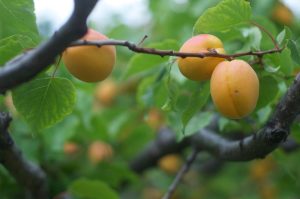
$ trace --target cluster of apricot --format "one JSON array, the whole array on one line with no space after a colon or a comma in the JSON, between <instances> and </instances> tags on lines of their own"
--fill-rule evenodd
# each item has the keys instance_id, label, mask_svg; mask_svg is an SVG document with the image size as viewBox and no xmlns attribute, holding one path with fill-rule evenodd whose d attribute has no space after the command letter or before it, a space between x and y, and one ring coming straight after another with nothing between
<instances>
[{"instance_id":1,"label":"cluster of apricot","mask_svg":"<svg viewBox=\"0 0 300 199\"><path fill-rule=\"evenodd\" d=\"M202 58L194 57L178 58L179 68L183 75L192 80L198 81L211 79L211 93L213 101L219 111L224 115L233 119L239 119L251 113L255 107L257 102L259 91L259 81L255 72L249 64L242 60L225 61L225 58L215 57L208 57ZM108 45L100 47L89 45L91 46L80 46L70 47L65 50L62 57L65 64L70 73L79 79L86 82L97 82L106 79L112 71L116 58L116 50L114 46ZM208 34L201 34L191 38L184 43L179 52L189 52L193 53L208 52L225 53L221 40L215 36ZM81 40L91 41L108 40L106 36L91 29L89 29L87 33Z\"/></svg>"},{"instance_id":2,"label":"cluster of apricot","mask_svg":"<svg viewBox=\"0 0 300 199\"><path fill-rule=\"evenodd\" d=\"M210 80L210 90L213 101L218 110L225 116L234 119L239 119L248 115L254 110L258 99L259 91L259 81L255 72L247 62L240 60L227 61L223 58L217 57L207 57L203 58L193 57L189 57L185 58L179 58L177 63L182 74L189 79L197 81ZM179 52L199 53L214 52L221 54L225 53L221 40L215 36L208 34L201 34L191 38L184 43Z\"/></svg>"}]
</instances>

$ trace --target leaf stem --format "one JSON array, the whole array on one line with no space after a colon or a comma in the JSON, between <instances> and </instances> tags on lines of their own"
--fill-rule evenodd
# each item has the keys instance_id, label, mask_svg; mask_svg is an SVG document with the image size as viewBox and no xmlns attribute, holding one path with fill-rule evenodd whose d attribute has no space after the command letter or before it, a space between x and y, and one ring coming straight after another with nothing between
<instances>
[{"instance_id":1,"label":"leaf stem","mask_svg":"<svg viewBox=\"0 0 300 199\"><path fill-rule=\"evenodd\" d=\"M279 50L280 48L278 45L278 44L272 34L265 28L256 22L255 21L251 21L250 23L255 26L257 27L262 31L267 34L272 41L276 49Z\"/></svg>"}]
</instances>

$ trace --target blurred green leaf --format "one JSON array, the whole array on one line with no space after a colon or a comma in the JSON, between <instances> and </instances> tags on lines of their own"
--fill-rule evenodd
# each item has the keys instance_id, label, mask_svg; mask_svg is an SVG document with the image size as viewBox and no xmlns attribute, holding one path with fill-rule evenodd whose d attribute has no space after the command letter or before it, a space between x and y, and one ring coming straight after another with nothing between
<instances>
[{"instance_id":1,"label":"blurred green leaf","mask_svg":"<svg viewBox=\"0 0 300 199\"><path fill-rule=\"evenodd\" d=\"M181 117L183 126L182 133L185 134L189 134L194 132L184 132L187 130L186 128L192 118L195 114L196 113L202 109L202 108L206 103L209 98L210 94L210 86L209 82L206 82L206 83L200 86L195 90L193 94L190 98L189 103L187 107L183 112Z\"/></svg>"},{"instance_id":2,"label":"blurred green leaf","mask_svg":"<svg viewBox=\"0 0 300 199\"><path fill-rule=\"evenodd\" d=\"M38 30L36 24L36 20L34 12L34 5L33 0L1 0L0 3L0 39L17 34L26 37L26 36L33 39L33 41L38 41Z\"/></svg>"},{"instance_id":3,"label":"blurred green leaf","mask_svg":"<svg viewBox=\"0 0 300 199\"><path fill-rule=\"evenodd\" d=\"M125 180L131 183L135 183L138 179L137 180L138 176L127 166L129 165L125 163L120 161L112 162L107 162L103 161L95 168L90 172L90 178L100 180L106 183L113 188L118 188L124 181Z\"/></svg>"},{"instance_id":4,"label":"blurred green leaf","mask_svg":"<svg viewBox=\"0 0 300 199\"><path fill-rule=\"evenodd\" d=\"M138 88L137 95L136 94L137 100L138 102L141 107L149 107L154 106L161 107L164 103L167 97L166 89L164 86L164 82L163 80L157 81L156 76L150 76L144 79L143 79Z\"/></svg>"},{"instance_id":5,"label":"blurred green leaf","mask_svg":"<svg viewBox=\"0 0 300 199\"><path fill-rule=\"evenodd\" d=\"M266 65L265 67L264 65L264 70L270 73L275 73L279 71L280 67L281 66L275 67L271 67L273 66Z\"/></svg>"},{"instance_id":6,"label":"blurred green leaf","mask_svg":"<svg viewBox=\"0 0 300 199\"><path fill-rule=\"evenodd\" d=\"M214 7L207 9L199 18L195 24L193 34L196 35L202 33L222 31L230 29L235 26L245 23L249 22L251 15L251 10L250 3L246 1L236 0L223 0L218 4Z\"/></svg>"},{"instance_id":7,"label":"blurred green leaf","mask_svg":"<svg viewBox=\"0 0 300 199\"><path fill-rule=\"evenodd\" d=\"M290 29L286 26L285 27L278 35L277 34L276 40L279 45L279 46L283 46L288 42L292 35L292 33Z\"/></svg>"},{"instance_id":8,"label":"blurred green leaf","mask_svg":"<svg viewBox=\"0 0 300 199\"><path fill-rule=\"evenodd\" d=\"M72 83L68 79L60 78L54 78L46 76L41 76L19 87L13 91L13 101L15 106L18 111L24 118L27 122L33 129L38 131L48 127L56 123L72 112L76 97L75 94L75 89Z\"/></svg>"},{"instance_id":9,"label":"blurred green leaf","mask_svg":"<svg viewBox=\"0 0 300 199\"><path fill-rule=\"evenodd\" d=\"M263 16L253 16L253 21L266 29L270 34L275 36L276 35L278 34L278 30L277 28L271 20ZM265 33L267 32L261 31L262 37L261 42L260 49L270 49L274 48L274 44L272 40L268 34Z\"/></svg>"},{"instance_id":10,"label":"blurred green leaf","mask_svg":"<svg viewBox=\"0 0 300 199\"><path fill-rule=\"evenodd\" d=\"M35 44L33 40L29 37L25 35L16 34L5 38L1 40L0 38L0 65L2 65L7 61L18 54L22 52L22 50L29 48L34 47Z\"/></svg>"},{"instance_id":11,"label":"blurred green leaf","mask_svg":"<svg viewBox=\"0 0 300 199\"><path fill-rule=\"evenodd\" d=\"M279 71L284 73L286 75L291 75L293 72L294 64L292 58L290 49L286 48L280 53L275 53L270 55L266 55L265 58L266 58L269 65L280 67Z\"/></svg>"},{"instance_id":12,"label":"blurred green leaf","mask_svg":"<svg viewBox=\"0 0 300 199\"><path fill-rule=\"evenodd\" d=\"M210 124L213 117L213 113L211 112L202 112L200 113L195 115L190 119L185 128L185 133L180 135L188 136L193 135L193 134L198 132L201 129L205 127L209 124Z\"/></svg>"},{"instance_id":13,"label":"blurred green leaf","mask_svg":"<svg viewBox=\"0 0 300 199\"><path fill-rule=\"evenodd\" d=\"M262 34L258 27L251 27L249 28L242 28L241 31L242 34L245 39L244 43L243 41L243 47L237 52L244 52L249 51L254 49L255 50L259 50L260 48L262 36Z\"/></svg>"},{"instance_id":14,"label":"blurred green leaf","mask_svg":"<svg viewBox=\"0 0 300 199\"><path fill-rule=\"evenodd\" d=\"M279 90L276 79L271 76L265 76L261 78L260 77L259 83L260 81L259 96L259 97L256 108L257 110L268 105L269 104L275 99L277 95Z\"/></svg>"},{"instance_id":15,"label":"blurred green leaf","mask_svg":"<svg viewBox=\"0 0 300 199\"><path fill-rule=\"evenodd\" d=\"M272 109L271 107L267 105L268 106L265 106L261 108L256 112L257 116L257 122L262 125L266 123L269 118L271 113L272 113Z\"/></svg>"},{"instance_id":16,"label":"blurred green leaf","mask_svg":"<svg viewBox=\"0 0 300 199\"><path fill-rule=\"evenodd\" d=\"M131 76L135 75L139 73L145 72L151 69L154 67L158 66L163 63L168 61L169 58L166 56L167 57L162 57L157 55L137 54L131 58L127 67L128 67L127 71L125 73L124 77L127 78ZM177 50L179 47L177 43L177 41L169 39L159 43L154 43L146 47L151 48L153 48L163 50Z\"/></svg>"},{"instance_id":17,"label":"blurred green leaf","mask_svg":"<svg viewBox=\"0 0 300 199\"><path fill-rule=\"evenodd\" d=\"M291 50L291 54L293 61L299 65L300 65L300 42L296 43L298 42L291 40L290 39L288 43L288 48Z\"/></svg>"},{"instance_id":18,"label":"blurred green leaf","mask_svg":"<svg viewBox=\"0 0 300 199\"><path fill-rule=\"evenodd\" d=\"M97 180L80 179L75 181L69 186L69 190L71 194L80 199L117 199L119 198L116 192L109 187L108 185L101 181Z\"/></svg>"}]
</instances>

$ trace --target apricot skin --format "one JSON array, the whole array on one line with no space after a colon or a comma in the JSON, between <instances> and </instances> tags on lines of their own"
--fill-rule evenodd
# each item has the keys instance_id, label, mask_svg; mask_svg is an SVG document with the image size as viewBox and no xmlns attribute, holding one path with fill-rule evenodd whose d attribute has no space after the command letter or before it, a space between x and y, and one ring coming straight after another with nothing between
<instances>
[{"instance_id":1,"label":"apricot skin","mask_svg":"<svg viewBox=\"0 0 300 199\"><path fill-rule=\"evenodd\" d=\"M165 156L160 159L159 158L158 164L160 168L161 169L166 172L172 174L176 173L180 168L182 164L182 161L179 155L175 154L170 154Z\"/></svg>"},{"instance_id":2,"label":"apricot skin","mask_svg":"<svg viewBox=\"0 0 300 199\"><path fill-rule=\"evenodd\" d=\"M116 98L118 94L118 86L116 82L114 80L110 79L106 79L106 80L98 84L95 91L95 97L98 102L102 105L104 106L108 106L112 105Z\"/></svg>"},{"instance_id":3,"label":"apricot skin","mask_svg":"<svg viewBox=\"0 0 300 199\"><path fill-rule=\"evenodd\" d=\"M185 58L178 58L178 65L180 70L183 75L189 79L197 81L206 80L210 79L212 73L217 64L224 60L223 58L211 57L200 58L194 57L189 57ZM200 53L201 52L209 52L209 50L214 50L219 53L223 54L225 53L222 42L220 39L213 35L207 34L201 34L191 38L185 42L182 46L179 51L182 52Z\"/></svg>"},{"instance_id":4,"label":"apricot skin","mask_svg":"<svg viewBox=\"0 0 300 199\"><path fill-rule=\"evenodd\" d=\"M96 164L103 160L106 160L112 158L113 154L113 150L111 146L111 145L108 144L100 141L95 141L91 143L88 149L88 155L89 159L92 164Z\"/></svg>"},{"instance_id":5,"label":"apricot skin","mask_svg":"<svg viewBox=\"0 0 300 199\"><path fill-rule=\"evenodd\" d=\"M252 68L247 62L240 60L233 60L232 62L224 61L217 65L212 75L210 89L212 98L214 103L219 111L225 116L232 119L239 119L244 117L251 113L254 109L256 105L258 99L259 93L259 81L257 76L255 72Z\"/></svg>"},{"instance_id":6,"label":"apricot skin","mask_svg":"<svg viewBox=\"0 0 300 199\"><path fill-rule=\"evenodd\" d=\"M112 71L114 64L115 66L116 55L116 51L114 46L104 46L100 47L94 46L77 46L75 47L70 47L65 50L62 57L63 61L67 68L70 73L79 79L86 82L96 82L101 81L108 77ZM91 29L89 29L86 35L81 39L84 40L91 41L104 40L109 39L104 35Z\"/></svg>"}]
</instances>

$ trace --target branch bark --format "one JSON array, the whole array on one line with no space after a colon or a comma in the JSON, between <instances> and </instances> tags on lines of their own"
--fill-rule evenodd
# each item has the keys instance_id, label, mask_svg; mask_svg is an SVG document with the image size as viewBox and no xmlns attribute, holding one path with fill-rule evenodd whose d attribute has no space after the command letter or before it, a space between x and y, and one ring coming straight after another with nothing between
<instances>
[{"instance_id":1,"label":"branch bark","mask_svg":"<svg viewBox=\"0 0 300 199\"><path fill-rule=\"evenodd\" d=\"M176 141L174 134L170 129L166 128L162 128L158 134L158 135L157 139L152 142L139 154L136 157L130 164L130 168L134 171L138 173L140 173L149 168L156 166L158 160L162 157L167 154L174 153L179 153L184 149L189 146L190 146L190 140L189 138L185 139L178 143Z\"/></svg>"},{"instance_id":2,"label":"branch bark","mask_svg":"<svg viewBox=\"0 0 300 199\"><path fill-rule=\"evenodd\" d=\"M54 63L56 57L64 51L64 49L68 47L70 43L82 37L86 33L87 29L86 20L90 13L94 7L98 0L74 0L75 5L74 10L71 16L65 24L47 41L40 45L36 48L18 56L4 65L4 67L0 68L0 93L3 93L10 89L14 88L16 86L28 81L34 77L41 72L51 64Z\"/></svg>"},{"instance_id":3,"label":"branch bark","mask_svg":"<svg viewBox=\"0 0 300 199\"><path fill-rule=\"evenodd\" d=\"M272 116L262 129L255 133L242 139L236 140L230 140L219 135L216 128L212 125L201 130L192 136L186 138L181 142L177 143L175 139L175 135L172 131L164 129L165 133L169 133L165 141L159 140L165 137L158 137L158 139L148 145L131 163L131 168L138 173L142 172L146 169L155 165L159 158L166 154L182 151L186 147L194 145L202 151L207 151L220 160L231 161L247 161L259 158L263 158L281 145L285 151L288 148L298 149L299 145L290 141L290 139L288 144L285 142L289 134L291 124L300 112L300 107L299 103L300 99L300 75L298 75L291 86L289 88L287 92L279 102Z\"/></svg>"},{"instance_id":4,"label":"branch bark","mask_svg":"<svg viewBox=\"0 0 300 199\"><path fill-rule=\"evenodd\" d=\"M10 116L6 113L1 112L0 115L0 161L1 163L15 179L19 184L27 189L33 199L49 198L48 192L48 188L46 175L42 169L36 165L29 161L25 159L18 148L14 143L7 129L11 120Z\"/></svg>"},{"instance_id":5,"label":"branch bark","mask_svg":"<svg viewBox=\"0 0 300 199\"><path fill-rule=\"evenodd\" d=\"M181 168L177 174L171 185L169 186L168 190L165 195L164 195L162 199L170 199L173 195L179 183L184 175L190 168L192 164L195 160L197 156L199 150L195 149L194 150L190 156L188 158L186 162Z\"/></svg>"},{"instance_id":6,"label":"branch bark","mask_svg":"<svg viewBox=\"0 0 300 199\"><path fill-rule=\"evenodd\" d=\"M180 52L172 50L163 50L152 48L142 47L128 41L116 40L105 40L95 41L77 40L79 41L72 42L70 46L78 46L91 45L101 47L101 46L110 45L127 47L130 50L137 53L149 54L153 55L157 55L162 57L167 56L173 56L185 58L188 57L197 57L201 58L208 57L215 57L224 58L230 60L234 58L240 57L243 56L260 56L260 57L267 54L279 53L285 48L276 48L268 50L262 51L249 51L240 53L232 54L221 54L213 50L209 52L190 53L188 52Z\"/></svg>"},{"instance_id":7,"label":"branch bark","mask_svg":"<svg viewBox=\"0 0 300 199\"><path fill-rule=\"evenodd\" d=\"M98 1L99 0L74 0L75 6L72 14L66 23L47 41L32 50L18 56L13 59L0 68L0 93L4 93L8 90L13 88L31 79L41 72L54 62L56 57L64 51L70 44L72 42L82 37L86 33L87 29L86 20L92 10ZM10 116L5 113L0 113L0 162L15 179L18 183L27 189L33 199L49 199L46 175L42 169L36 165L24 158L18 148L14 143L7 129L11 120Z\"/></svg>"}]
</instances>

